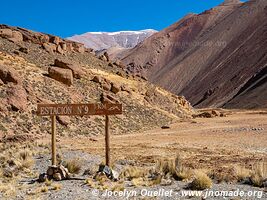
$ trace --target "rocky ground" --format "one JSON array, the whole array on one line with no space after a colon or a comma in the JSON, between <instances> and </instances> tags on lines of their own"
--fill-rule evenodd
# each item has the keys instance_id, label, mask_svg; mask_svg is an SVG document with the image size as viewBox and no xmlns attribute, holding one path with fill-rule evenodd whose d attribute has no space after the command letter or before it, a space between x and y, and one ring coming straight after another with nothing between
<instances>
[{"instance_id":1,"label":"rocky ground","mask_svg":"<svg viewBox=\"0 0 267 200\"><path fill-rule=\"evenodd\" d=\"M120 181L114 182L104 177L95 176L99 165L104 162L104 138L100 136L92 138L81 136L72 139L63 136L57 137L58 159L63 165L70 160L74 160L80 167L79 171L71 176L70 180L56 181L40 183L36 181L38 174L45 172L51 162L50 155L50 137L46 138L27 145L17 143L2 145L1 160L8 162L11 169L10 163L15 163L18 167L20 162L22 166L29 166L11 177L2 177L0 182L4 183L0 188L3 199L127 199L123 197L117 197L118 193L111 193L111 191L132 191L130 199L267 199L266 186L256 187L250 182L254 173L258 170L257 166L262 162L261 175L264 181L267 176L266 132L267 128L266 119L266 111L236 111L218 110L226 116L222 117L188 119L172 125L168 128L159 129L127 135L112 135L111 140L111 167L120 174ZM187 192L195 190L188 187L196 175L200 171L208 175L212 181L211 186L203 190L197 190L203 194L195 193L193 198ZM28 150L32 153L34 161L31 165L23 165L21 158L19 162L14 157L15 153L7 159L7 152ZM246 196L215 196L203 197L196 196L218 191L229 191L243 191ZM181 156L175 164L176 167L180 166L183 172L180 176L181 180L174 177L168 163L179 154ZM150 196L145 192L159 191L172 191L171 196ZM153 176L157 177L164 172L160 179L153 179ZM107 189L111 197L106 196ZM209 112L209 110L203 110L200 112Z\"/></svg>"},{"instance_id":2,"label":"rocky ground","mask_svg":"<svg viewBox=\"0 0 267 200\"><path fill-rule=\"evenodd\" d=\"M194 112L191 106L184 98L173 95L160 88L149 83L140 77L136 77L128 74L119 63L114 63L110 61L107 54L97 57L91 49L81 49L76 47L76 43L66 41L54 36L49 36L44 34L31 32L27 30L15 29L10 33L23 34L19 38L8 37L8 31L11 27L0 29L0 65L0 96L1 100L0 107L1 112L0 117L0 133L1 137L14 137L5 141L38 138L48 133L46 128L50 123L50 119L46 117L42 118L37 116L35 112L38 103L89 103L112 102L119 102L123 104L123 115L114 116L111 120L112 126L111 128L114 134L123 134L130 133L140 130L147 130L155 127L159 127L183 118L191 117ZM58 134L71 136L78 135L85 135L92 136L102 134L104 127L104 121L102 116L94 116L90 117L58 117L57 119L60 125L58 128ZM62 47L61 52L57 49ZM69 44L72 48L68 49ZM46 38L45 43L43 37Z\"/></svg>"}]
</instances>

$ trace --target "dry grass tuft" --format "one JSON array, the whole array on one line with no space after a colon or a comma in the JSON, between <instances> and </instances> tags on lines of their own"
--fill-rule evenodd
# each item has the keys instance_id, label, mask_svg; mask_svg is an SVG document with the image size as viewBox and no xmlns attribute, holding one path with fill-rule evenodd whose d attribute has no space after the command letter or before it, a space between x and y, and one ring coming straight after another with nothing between
<instances>
[{"instance_id":1,"label":"dry grass tuft","mask_svg":"<svg viewBox=\"0 0 267 200\"><path fill-rule=\"evenodd\" d=\"M61 189L62 187L62 185L60 184L52 184L52 190L56 190L57 191Z\"/></svg>"},{"instance_id":2,"label":"dry grass tuft","mask_svg":"<svg viewBox=\"0 0 267 200\"><path fill-rule=\"evenodd\" d=\"M179 180L185 180L190 179L190 178L192 175L192 171L185 167L184 166L182 157L179 155L177 155L175 159L164 159L159 161L156 166L156 170L166 176L168 174L170 174L174 179Z\"/></svg>"},{"instance_id":3,"label":"dry grass tuft","mask_svg":"<svg viewBox=\"0 0 267 200\"><path fill-rule=\"evenodd\" d=\"M64 167L66 167L70 173L74 174L78 174L80 172L82 165L82 164L81 160L77 158L74 158L63 162Z\"/></svg>"},{"instance_id":4,"label":"dry grass tuft","mask_svg":"<svg viewBox=\"0 0 267 200\"><path fill-rule=\"evenodd\" d=\"M263 187L263 184L266 179L267 181L267 162L262 162L254 164L252 170L250 178L252 185L258 187Z\"/></svg>"},{"instance_id":5,"label":"dry grass tuft","mask_svg":"<svg viewBox=\"0 0 267 200\"><path fill-rule=\"evenodd\" d=\"M2 196L9 197L16 195L16 189L14 185L15 184L8 183L10 184L2 184L1 182L0 187L0 193L4 195Z\"/></svg>"},{"instance_id":6,"label":"dry grass tuft","mask_svg":"<svg viewBox=\"0 0 267 200\"><path fill-rule=\"evenodd\" d=\"M250 175L251 171L248 169L244 167L239 166L235 166L235 169L237 177L237 181L240 182L245 181L247 177L248 178Z\"/></svg>"},{"instance_id":7,"label":"dry grass tuft","mask_svg":"<svg viewBox=\"0 0 267 200\"><path fill-rule=\"evenodd\" d=\"M125 178L129 178L127 179L131 180L135 178L145 177L148 172L148 170L143 168L137 167L129 167L125 170L124 171L121 176Z\"/></svg>"},{"instance_id":8,"label":"dry grass tuft","mask_svg":"<svg viewBox=\"0 0 267 200\"><path fill-rule=\"evenodd\" d=\"M42 186L40 189L41 192L43 193L48 192L48 187L46 186Z\"/></svg>"},{"instance_id":9,"label":"dry grass tuft","mask_svg":"<svg viewBox=\"0 0 267 200\"><path fill-rule=\"evenodd\" d=\"M207 189L212 187L212 181L207 175L207 174L201 171L196 171L195 174L193 181L188 185L188 188L194 190L202 190Z\"/></svg>"}]
</instances>

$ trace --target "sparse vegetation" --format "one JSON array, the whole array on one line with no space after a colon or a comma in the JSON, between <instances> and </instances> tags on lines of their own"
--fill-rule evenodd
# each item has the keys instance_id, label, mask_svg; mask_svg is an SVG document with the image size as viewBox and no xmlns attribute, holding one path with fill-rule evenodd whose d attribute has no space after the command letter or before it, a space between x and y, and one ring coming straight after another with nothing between
<instances>
[{"instance_id":1,"label":"sparse vegetation","mask_svg":"<svg viewBox=\"0 0 267 200\"><path fill-rule=\"evenodd\" d=\"M63 161L64 168L65 167L66 167L70 173L74 174L78 174L80 172L82 165L82 164L81 160L77 158L72 158L74 159L70 159L66 161Z\"/></svg>"},{"instance_id":2,"label":"sparse vegetation","mask_svg":"<svg viewBox=\"0 0 267 200\"><path fill-rule=\"evenodd\" d=\"M184 166L182 157L180 156L182 155L177 155L175 159L165 159L161 160L157 163L156 170L166 176L168 174L170 174L174 179L179 180L184 180L189 179L192 175L192 171Z\"/></svg>"},{"instance_id":3,"label":"sparse vegetation","mask_svg":"<svg viewBox=\"0 0 267 200\"><path fill-rule=\"evenodd\" d=\"M148 171L143 168L137 167L129 167L122 173L122 177L127 178L131 180L135 178L145 177L148 172Z\"/></svg>"},{"instance_id":4,"label":"sparse vegetation","mask_svg":"<svg viewBox=\"0 0 267 200\"><path fill-rule=\"evenodd\" d=\"M212 180L207 176L207 174L202 171L196 171L194 177L193 181L190 184L189 182L188 188L194 190L202 190L206 189L211 188L212 184Z\"/></svg>"},{"instance_id":5,"label":"sparse vegetation","mask_svg":"<svg viewBox=\"0 0 267 200\"><path fill-rule=\"evenodd\" d=\"M62 187L62 185L60 184L52 184L51 187L52 185L52 190L56 190L56 191L61 189Z\"/></svg>"},{"instance_id":6,"label":"sparse vegetation","mask_svg":"<svg viewBox=\"0 0 267 200\"><path fill-rule=\"evenodd\" d=\"M250 178L252 185L258 187L263 187L263 182L267 180L267 162L260 162L255 164L254 163Z\"/></svg>"},{"instance_id":7,"label":"sparse vegetation","mask_svg":"<svg viewBox=\"0 0 267 200\"><path fill-rule=\"evenodd\" d=\"M236 166L235 169L237 175L237 179L239 179L236 181L240 182L244 181L247 177L248 178L251 172L250 170L244 167L238 166Z\"/></svg>"},{"instance_id":8,"label":"sparse vegetation","mask_svg":"<svg viewBox=\"0 0 267 200\"><path fill-rule=\"evenodd\" d=\"M40 189L41 193L42 191L43 193L48 192L48 187L46 186L42 186Z\"/></svg>"}]
</instances>

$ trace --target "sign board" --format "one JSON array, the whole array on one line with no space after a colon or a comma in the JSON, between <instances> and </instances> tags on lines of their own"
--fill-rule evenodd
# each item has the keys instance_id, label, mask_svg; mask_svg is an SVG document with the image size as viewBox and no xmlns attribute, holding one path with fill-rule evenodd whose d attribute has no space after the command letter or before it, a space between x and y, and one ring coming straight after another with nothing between
<instances>
[{"instance_id":1,"label":"sign board","mask_svg":"<svg viewBox=\"0 0 267 200\"><path fill-rule=\"evenodd\" d=\"M106 165L110 166L110 146L109 123L109 115L123 114L122 113L122 104L112 104L106 103L104 104L38 104L37 107L37 115L42 116L51 116L51 125L52 129L51 131L52 135L51 139L52 153L52 165L56 165L56 116L59 115L67 115L71 116L76 115L82 116L87 115L105 115L105 138L106 160Z\"/></svg>"},{"instance_id":2,"label":"sign board","mask_svg":"<svg viewBox=\"0 0 267 200\"><path fill-rule=\"evenodd\" d=\"M82 116L87 115L109 115L122 114L122 104L38 104L37 107L37 115L42 116L63 115L78 115Z\"/></svg>"}]
</instances>

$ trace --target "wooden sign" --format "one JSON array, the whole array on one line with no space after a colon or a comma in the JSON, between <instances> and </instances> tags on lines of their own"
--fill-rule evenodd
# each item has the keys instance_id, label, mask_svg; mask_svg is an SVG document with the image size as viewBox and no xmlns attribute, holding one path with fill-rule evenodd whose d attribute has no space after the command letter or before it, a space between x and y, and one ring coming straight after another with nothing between
<instances>
[{"instance_id":1,"label":"wooden sign","mask_svg":"<svg viewBox=\"0 0 267 200\"><path fill-rule=\"evenodd\" d=\"M122 104L38 104L37 107L37 115L42 116L63 115L81 115L79 116L88 115L109 115L122 114Z\"/></svg>"},{"instance_id":2,"label":"wooden sign","mask_svg":"<svg viewBox=\"0 0 267 200\"><path fill-rule=\"evenodd\" d=\"M37 115L42 116L51 116L52 125L52 131L51 129L52 135L51 141L52 151L52 165L56 165L56 116L59 115L65 115L72 116L76 115L80 116L89 115L105 115L105 138L106 160L106 165L110 166L110 148L109 121L109 115L122 114L122 104L38 104L37 107Z\"/></svg>"}]
</instances>

